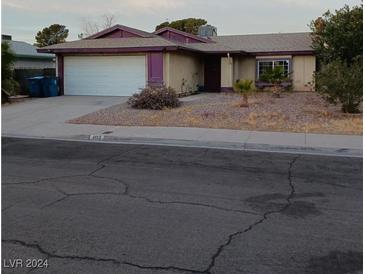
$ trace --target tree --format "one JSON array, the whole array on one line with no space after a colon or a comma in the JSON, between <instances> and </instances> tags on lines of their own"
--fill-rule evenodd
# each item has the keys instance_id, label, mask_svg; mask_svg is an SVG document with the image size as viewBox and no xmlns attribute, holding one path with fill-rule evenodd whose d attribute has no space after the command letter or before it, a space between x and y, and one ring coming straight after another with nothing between
<instances>
[{"instance_id":1,"label":"tree","mask_svg":"<svg viewBox=\"0 0 365 274\"><path fill-rule=\"evenodd\" d=\"M43 47L51 45L65 42L66 39L68 35L69 31L64 25L57 24L53 24L48 27L41 29L43 30L38 32L35 38L36 42L34 45L38 47Z\"/></svg>"},{"instance_id":2,"label":"tree","mask_svg":"<svg viewBox=\"0 0 365 274\"><path fill-rule=\"evenodd\" d=\"M167 21L166 21L164 22L163 22L155 27L155 29L156 31L163 28L167 27L171 24Z\"/></svg>"},{"instance_id":3,"label":"tree","mask_svg":"<svg viewBox=\"0 0 365 274\"><path fill-rule=\"evenodd\" d=\"M9 44L6 42L2 42L1 47L2 58L1 59L1 74L2 86L2 90L4 90L10 95L15 95L16 92L19 91L19 85L13 78L13 64L15 60L15 56L11 49Z\"/></svg>"},{"instance_id":4,"label":"tree","mask_svg":"<svg viewBox=\"0 0 365 274\"><path fill-rule=\"evenodd\" d=\"M11 78L12 76L12 67L15 60L15 56L13 52L10 47L9 43L5 42L2 42L1 47L2 58L1 61L1 78L2 80Z\"/></svg>"},{"instance_id":5,"label":"tree","mask_svg":"<svg viewBox=\"0 0 365 274\"><path fill-rule=\"evenodd\" d=\"M363 6L356 6L351 9L348 5L346 5L338 11L337 9L333 15L329 10L322 16L311 22L310 27L312 31L313 48L315 50L320 62L327 63L337 59L345 61L350 64L355 57L362 54L363 50Z\"/></svg>"},{"instance_id":6,"label":"tree","mask_svg":"<svg viewBox=\"0 0 365 274\"><path fill-rule=\"evenodd\" d=\"M106 29L112 27L115 23L116 19L114 15L112 14L103 14L98 21L88 20L84 20L82 27L83 32L77 35L81 39L85 37L90 36L104 29Z\"/></svg>"},{"instance_id":7,"label":"tree","mask_svg":"<svg viewBox=\"0 0 365 274\"><path fill-rule=\"evenodd\" d=\"M328 11L322 16L311 22L313 46L317 54L320 70L315 75L315 80L316 90L328 101L335 104L342 103L342 110L349 113L358 112L362 99L362 74L363 66L362 62L363 42L363 31L362 27L363 21L363 6L355 6L351 8L346 4L343 9L337 10L333 14Z\"/></svg>"},{"instance_id":8,"label":"tree","mask_svg":"<svg viewBox=\"0 0 365 274\"><path fill-rule=\"evenodd\" d=\"M345 62L338 60L329 63L322 66L321 70L316 74L315 79L317 86L317 91L329 102L335 104L339 103L342 104L342 110L346 113L358 113L362 98L362 83L363 85L362 76L363 70L362 57L359 56L349 67Z\"/></svg>"},{"instance_id":9,"label":"tree","mask_svg":"<svg viewBox=\"0 0 365 274\"><path fill-rule=\"evenodd\" d=\"M185 18L187 19L183 19L170 22L167 21L160 24L156 26L155 30L158 30L165 27L169 27L182 31L193 34L198 34L198 30L200 26L207 24L207 22L205 19L197 18Z\"/></svg>"}]
</instances>

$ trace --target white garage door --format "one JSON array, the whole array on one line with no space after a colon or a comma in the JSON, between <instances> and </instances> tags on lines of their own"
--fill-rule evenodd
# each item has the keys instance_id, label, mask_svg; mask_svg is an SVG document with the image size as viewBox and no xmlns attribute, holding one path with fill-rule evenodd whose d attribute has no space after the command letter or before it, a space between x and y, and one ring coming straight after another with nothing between
<instances>
[{"instance_id":1,"label":"white garage door","mask_svg":"<svg viewBox=\"0 0 365 274\"><path fill-rule=\"evenodd\" d=\"M146 80L146 75L145 56L64 56L64 95L87 95L110 96L129 96L138 91L145 86Z\"/></svg>"}]
</instances>

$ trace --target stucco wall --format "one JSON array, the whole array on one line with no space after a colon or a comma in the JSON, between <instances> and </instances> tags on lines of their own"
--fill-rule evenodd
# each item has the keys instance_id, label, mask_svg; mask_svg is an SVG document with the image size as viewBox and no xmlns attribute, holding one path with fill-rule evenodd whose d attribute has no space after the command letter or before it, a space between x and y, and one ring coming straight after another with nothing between
<instances>
[{"instance_id":1,"label":"stucco wall","mask_svg":"<svg viewBox=\"0 0 365 274\"><path fill-rule=\"evenodd\" d=\"M306 91L311 89L307 82L312 82L313 78L313 73L315 70L315 56L305 56L271 56L259 57L237 56L234 58L233 73L233 81L236 81L238 79L247 79L255 81L256 79L256 58L263 59L271 59L292 58L291 67L293 83L293 89L297 91Z\"/></svg>"},{"instance_id":2,"label":"stucco wall","mask_svg":"<svg viewBox=\"0 0 365 274\"><path fill-rule=\"evenodd\" d=\"M164 54L164 81L165 85L174 88L178 93L196 91L198 85L203 85L204 81L204 69L203 60L199 56L194 54L184 53L168 52Z\"/></svg>"},{"instance_id":3,"label":"stucco wall","mask_svg":"<svg viewBox=\"0 0 365 274\"><path fill-rule=\"evenodd\" d=\"M239 79L246 80L250 80L255 81L256 73L256 59L253 55L253 57L249 56L236 56L234 60L234 69L233 80L234 82Z\"/></svg>"},{"instance_id":4,"label":"stucco wall","mask_svg":"<svg viewBox=\"0 0 365 274\"><path fill-rule=\"evenodd\" d=\"M313 81L313 73L315 70L315 56L293 56L293 76L292 74L293 82L293 86L294 90L299 91L306 91L311 90L312 86L308 85L308 83Z\"/></svg>"}]
</instances>

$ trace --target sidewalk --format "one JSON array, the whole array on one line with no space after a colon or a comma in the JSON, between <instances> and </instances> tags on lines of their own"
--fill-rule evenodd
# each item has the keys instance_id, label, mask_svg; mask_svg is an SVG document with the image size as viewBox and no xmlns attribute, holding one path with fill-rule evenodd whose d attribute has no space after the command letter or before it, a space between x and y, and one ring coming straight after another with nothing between
<instances>
[{"instance_id":1,"label":"sidewalk","mask_svg":"<svg viewBox=\"0 0 365 274\"><path fill-rule=\"evenodd\" d=\"M340 155L362 156L362 136L294 133L248 131L235 130L174 127L137 127L70 124L64 121L126 101L126 97L71 96L61 96L37 99L9 106L2 107L2 135L10 137L37 138L61 139L68 140L97 141L127 143L152 144L184 146L212 147L225 149L258 150L301 153L333 154Z\"/></svg>"}]
</instances>

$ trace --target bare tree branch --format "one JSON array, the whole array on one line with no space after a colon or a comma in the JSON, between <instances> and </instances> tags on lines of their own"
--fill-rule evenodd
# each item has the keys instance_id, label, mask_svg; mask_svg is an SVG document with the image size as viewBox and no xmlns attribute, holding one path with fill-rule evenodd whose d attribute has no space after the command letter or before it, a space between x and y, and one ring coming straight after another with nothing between
<instances>
[{"instance_id":1,"label":"bare tree branch","mask_svg":"<svg viewBox=\"0 0 365 274\"><path fill-rule=\"evenodd\" d=\"M96 21L88 19L84 19L82 25L82 33L78 35L81 38L86 36L86 37L94 34L102 30L110 27L114 25L116 20L115 16L112 14L105 14L101 16L99 21Z\"/></svg>"},{"instance_id":2,"label":"bare tree branch","mask_svg":"<svg viewBox=\"0 0 365 274\"><path fill-rule=\"evenodd\" d=\"M112 14L104 14L102 17L103 20L102 25L102 26L104 29L109 28L115 24L115 19L116 19L114 15Z\"/></svg>"}]
</instances>

